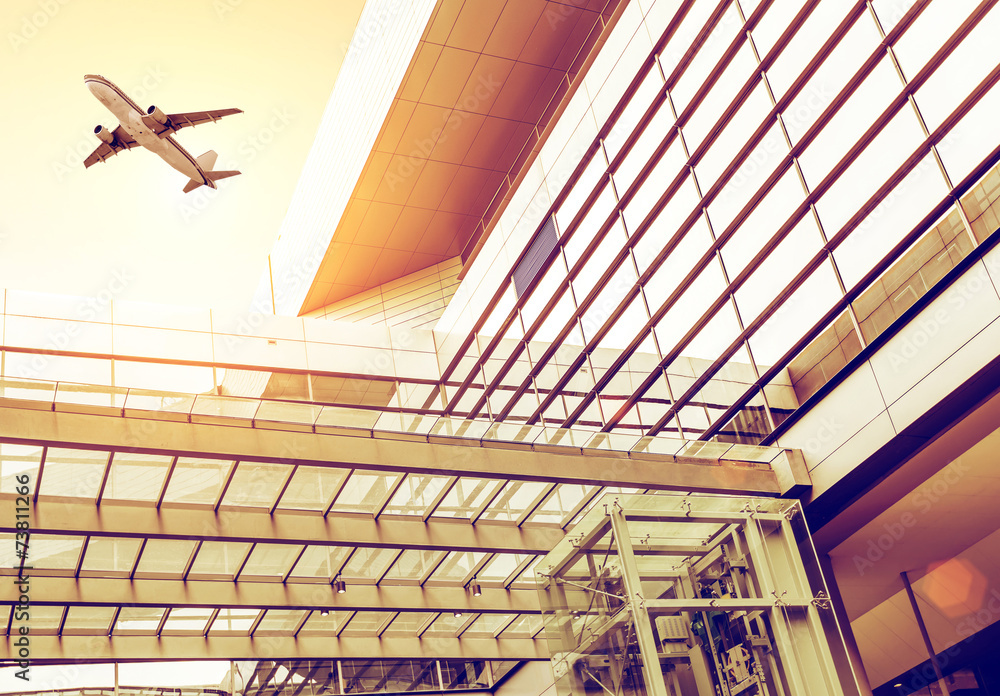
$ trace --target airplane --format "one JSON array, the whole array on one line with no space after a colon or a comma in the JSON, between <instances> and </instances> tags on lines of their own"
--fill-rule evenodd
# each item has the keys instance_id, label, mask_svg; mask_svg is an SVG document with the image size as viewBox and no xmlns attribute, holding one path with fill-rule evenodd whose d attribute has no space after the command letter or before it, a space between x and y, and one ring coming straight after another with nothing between
<instances>
[{"instance_id":1,"label":"airplane","mask_svg":"<svg viewBox=\"0 0 1000 696\"><path fill-rule=\"evenodd\" d=\"M152 105L144 111L119 88L101 75L84 75L85 83L94 96L118 119L119 125L110 131L100 124L93 131L102 144L83 161L85 168L140 145L161 157L166 163L190 179L183 189L186 194L203 185L215 189L217 180L239 175L239 171L231 170L213 171L218 154L211 150L195 158L176 142L172 134L183 128L217 120L225 116L243 112L234 108L211 111L165 114L159 107Z\"/></svg>"}]
</instances>

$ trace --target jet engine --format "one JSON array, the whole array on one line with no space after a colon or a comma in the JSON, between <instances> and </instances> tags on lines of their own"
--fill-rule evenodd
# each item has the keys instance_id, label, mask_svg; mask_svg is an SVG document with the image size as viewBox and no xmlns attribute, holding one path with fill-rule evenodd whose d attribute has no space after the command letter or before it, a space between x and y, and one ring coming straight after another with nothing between
<instances>
[{"instance_id":1,"label":"jet engine","mask_svg":"<svg viewBox=\"0 0 1000 696\"><path fill-rule=\"evenodd\" d=\"M154 119L154 120L162 125L167 125L169 120L166 114L158 107L154 105L150 105L147 110L147 114Z\"/></svg>"},{"instance_id":2,"label":"jet engine","mask_svg":"<svg viewBox=\"0 0 1000 696\"><path fill-rule=\"evenodd\" d=\"M94 128L94 133L98 139L107 144L111 145L115 139L113 133L101 125L99 125Z\"/></svg>"}]
</instances>

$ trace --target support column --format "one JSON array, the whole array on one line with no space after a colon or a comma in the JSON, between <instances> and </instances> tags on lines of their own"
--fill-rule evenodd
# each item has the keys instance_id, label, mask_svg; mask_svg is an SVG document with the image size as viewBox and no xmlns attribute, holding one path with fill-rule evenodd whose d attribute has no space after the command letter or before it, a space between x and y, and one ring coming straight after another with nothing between
<instances>
[{"instance_id":1,"label":"support column","mask_svg":"<svg viewBox=\"0 0 1000 696\"><path fill-rule=\"evenodd\" d=\"M950 696L949 690L925 625L909 580L906 571L900 573L908 597L926 649L940 686L944 696Z\"/></svg>"},{"instance_id":2,"label":"support column","mask_svg":"<svg viewBox=\"0 0 1000 696\"><path fill-rule=\"evenodd\" d=\"M626 589L628 603L633 619L643 665L643 674L649 696L668 696L659 661L657 645L652 631L650 618L645 606L640 577L635 561L633 548L626 521L621 509L616 500L609 509L614 540L618 548L623 580Z\"/></svg>"}]
</instances>

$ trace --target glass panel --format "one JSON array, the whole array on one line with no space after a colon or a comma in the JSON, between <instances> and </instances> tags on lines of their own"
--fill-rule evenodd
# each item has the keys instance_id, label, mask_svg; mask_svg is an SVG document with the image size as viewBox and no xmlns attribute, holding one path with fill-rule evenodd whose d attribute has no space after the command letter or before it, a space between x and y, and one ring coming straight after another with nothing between
<instances>
[{"instance_id":1,"label":"glass panel","mask_svg":"<svg viewBox=\"0 0 1000 696\"><path fill-rule=\"evenodd\" d=\"M114 628L114 633L128 633L155 634L166 610L162 608L138 607L122 607Z\"/></svg>"},{"instance_id":2,"label":"glass panel","mask_svg":"<svg viewBox=\"0 0 1000 696\"><path fill-rule=\"evenodd\" d=\"M32 534L30 538L30 546L26 562L36 570L75 571L83 544L84 537L54 535ZM12 540L3 550L3 567L9 568L18 567L21 560L13 558L15 549L15 545Z\"/></svg>"},{"instance_id":3,"label":"glass panel","mask_svg":"<svg viewBox=\"0 0 1000 696\"><path fill-rule=\"evenodd\" d=\"M996 65L995 48L995 38L1000 28L1000 9L993 7L916 92L914 98L924 118L929 131L933 133L949 114L965 99ZM949 13L949 20L956 16Z\"/></svg>"},{"instance_id":4,"label":"glass panel","mask_svg":"<svg viewBox=\"0 0 1000 696\"><path fill-rule=\"evenodd\" d=\"M190 577L212 575L233 579L246 557L251 545L244 542L221 542L207 541L202 543L190 571Z\"/></svg>"},{"instance_id":5,"label":"glass panel","mask_svg":"<svg viewBox=\"0 0 1000 696\"><path fill-rule=\"evenodd\" d=\"M61 606L46 606L32 605L30 612L30 624L29 629L32 634L47 634L52 635L56 634L61 623L63 614L65 608ZM18 630L12 626L12 631Z\"/></svg>"},{"instance_id":6,"label":"glass panel","mask_svg":"<svg viewBox=\"0 0 1000 696\"><path fill-rule=\"evenodd\" d=\"M497 481L486 479L480 479L464 477L460 477L435 511L433 516L470 518L473 512L480 507L495 488Z\"/></svg>"},{"instance_id":7,"label":"glass panel","mask_svg":"<svg viewBox=\"0 0 1000 696\"><path fill-rule=\"evenodd\" d=\"M967 234L958 211L954 209L944 220L919 239L916 244L855 301L853 305L865 340L869 343L933 286L951 269L972 250L972 242Z\"/></svg>"},{"instance_id":8,"label":"glass panel","mask_svg":"<svg viewBox=\"0 0 1000 696\"><path fill-rule=\"evenodd\" d=\"M721 442L746 444L750 445L758 443L772 431L762 393L759 392L717 432L715 439ZM735 385L741 392L745 390L745 385ZM709 413L713 413L711 408Z\"/></svg>"},{"instance_id":9,"label":"glass panel","mask_svg":"<svg viewBox=\"0 0 1000 696\"><path fill-rule=\"evenodd\" d=\"M43 468L40 495L66 496L96 499L110 456L109 452L55 448L49 447Z\"/></svg>"},{"instance_id":10,"label":"glass panel","mask_svg":"<svg viewBox=\"0 0 1000 696\"><path fill-rule=\"evenodd\" d=\"M567 264L570 269L574 268L586 249L601 230L617 204L617 200L613 187L609 182L603 188L588 212L565 242L564 251Z\"/></svg>"},{"instance_id":11,"label":"glass panel","mask_svg":"<svg viewBox=\"0 0 1000 696\"><path fill-rule=\"evenodd\" d=\"M289 484L279 501L278 508L320 511L325 511L335 493L347 475L348 471L331 467L299 466L295 471Z\"/></svg>"},{"instance_id":12,"label":"glass panel","mask_svg":"<svg viewBox=\"0 0 1000 696\"><path fill-rule=\"evenodd\" d=\"M731 63L727 66L696 110L685 124L683 129L686 145L692 153L696 151L707 134L719 123L719 119L751 75L759 65L748 42L743 42L739 48ZM759 80L759 75L755 79Z\"/></svg>"},{"instance_id":13,"label":"glass panel","mask_svg":"<svg viewBox=\"0 0 1000 696\"><path fill-rule=\"evenodd\" d=\"M562 204L555 214L559 230L564 234L586 200L603 176L607 168L607 164L602 150L598 148Z\"/></svg>"},{"instance_id":14,"label":"glass panel","mask_svg":"<svg viewBox=\"0 0 1000 696\"><path fill-rule=\"evenodd\" d=\"M437 661L413 660L347 660L342 662L344 686L345 693L371 693L419 691L438 688Z\"/></svg>"},{"instance_id":15,"label":"glass panel","mask_svg":"<svg viewBox=\"0 0 1000 696\"><path fill-rule=\"evenodd\" d=\"M801 337L804 331L815 324L819 319L842 295L829 262L824 261L762 326L750 338L750 346L755 360L762 372L771 366Z\"/></svg>"},{"instance_id":16,"label":"glass panel","mask_svg":"<svg viewBox=\"0 0 1000 696\"><path fill-rule=\"evenodd\" d=\"M116 611L115 607L99 607L69 606L66 619L63 628L63 634L84 634L107 635L110 624Z\"/></svg>"},{"instance_id":17,"label":"glass panel","mask_svg":"<svg viewBox=\"0 0 1000 696\"><path fill-rule=\"evenodd\" d=\"M434 572L431 577L431 581L463 581L487 554L480 552L466 552L452 551Z\"/></svg>"},{"instance_id":18,"label":"glass panel","mask_svg":"<svg viewBox=\"0 0 1000 696\"><path fill-rule=\"evenodd\" d=\"M668 102L664 99L638 138L613 174L613 178L618 194L622 197L634 184L640 172L648 163L670 131L674 121L673 113ZM661 160L663 176L654 177L660 182L669 181L680 169L684 162L677 154L678 148L671 146L665 155L665 162Z\"/></svg>"},{"instance_id":19,"label":"glass panel","mask_svg":"<svg viewBox=\"0 0 1000 696\"><path fill-rule=\"evenodd\" d=\"M954 183L960 181L983 163L986 155L1000 143L1000 119L995 118L1000 109L1000 84L994 84L962 118L938 145L939 153L947 171Z\"/></svg>"},{"instance_id":20,"label":"glass panel","mask_svg":"<svg viewBox=\"0 0 1000 696\"><path fill-rule=\"evenodd\" d=\"M302 628L299 635L308 634L329 636L336 635L353 613L349 611L330 611L325 617L318 611L313 611Z\"/></svg>"},{"instance_id":21,"label":"glass panel","mask_svg":"<svg viewBox=\"0 0 1000 696\"><path fill-rule=\"evenodd\" d=\"M113 457L110 473L103 494L103 499L114 499L148 501L157 501L172 457L153 455L145 455L128 452L116 452Z\"/></svg>"},{"instance_id":22,"label":"glass panel","mask_svg":"<svg viewBox=\"0 0 1000 696\"><path fill-rule=\"evenodd\" d=\"M762 82L751 92L696 165L695 169L702 192L707 192L717 182L771 111L772 103ZM743 198L748 199L766 176L755 178L751 175L758 171L765 175L774 170L788 148L782 136L774 137L772 132L754 148L754 156L740 166L730 180L730 186L746 186L748 182L752 182L750 191ZM720 224L719 231L724 228Z\"/></svg>"},{"instance_id":23,"label":"glass panel","mask_svg":"<svg viewBox=\"0 0 1000 696\"><path fill-rule=\"evenodd\" d=\"M947 189L932 156L928 154L890 193L849 235L834 251L834 256L846 287L851 288L880 260L920 222L931 206L947 197Z\"/></svg>"},{"instance_id":24,"label":"glass panel","mask_svg":"<svg viewBox=\"0 0 1000 696\"><path fill-rule=\"evenodd\" d=\"M654 328L658 343L665 356L674 351L681 340L702 317L716 299L724 292L726 285L721 267L717 259L711 258L706 266L686 288L681 296L659 320ZM693 354L689 348L681 349L681 355L702 358L706 356Z\"/></svg>"},{"instance_id":25,"label":"glass panel","mask_svg":"<svg viewBox=\"0 0 1000 696\"><path fill-rule=\"evenodd\" d=\"M789 364L787 370L788 378L794 391L796 404L801 404L827 382L861 351L861 345L849 315L845 312L838 317L824 332L798 354Z\"/></svg>"},{"instance_id":26,"label":"glass panel","mask_svg":"<svg viewBox=\"0 0 1000 696\"><path fill-rule=\"evenodd\" d=\"M403 635L414 636L417 632L434 614L425 612L400 612L385 631L383 635Z\"/></svg>"},{"instance_id":27,"label":"glass panel","mask_svg":"<svg viewBox=\"0 0 1000 696\"><path fill-rule=\"evenodd\" d=\"M792 81L798 76L842 20L849 6L839 0L823 0L813 10L798 29L768 70L768 78L777 99L784 95ZM776 0L751 32L756 47L761 57L765 57L775 46L778 39L791 23L796 14L803 9L803 4L797 0Z\"/></svg>"},{"instance_id":28,"label":"glass panel","mask_svg":"<svg viewBox=\"0 0 1000 696\"><path fill-rule=\"evenodd\" d=\"M239 462L221 505L237 505L255 507L271 507L292 471L292 466L285 464L278 464L247 462Z\"/></svg>"},{"instance_id":29,"label":"glass panel","mask_svg":"<svg viewBox=\"0 0 1000 696\"><path fill-rule=\"evenodd\" d=\"M962 198L961 204L971 224L972 229L977 241L981 242L987 239L1000 225L1000 182L1000 167L994 167L971 191ZM1 449L10 445L0 445Z\"/></svg>"},{"instance_id":30,"label":"glass panel","mask_svg":"<svg viewBox=\"0 0 1000 696\"><path fill-rule=\"evenodd\" d=\"M514 622L504 629L500 637L516 637L523 638L533 636L541 630L543 626L542 617L538 615L525 614L521 614Z\"/></svg>"},{"instance_id":31,"label":"glass panel","mask_svg":"<svg viewBox=\"0 0 1000 696\"><path fill-rule=\"evenodd\" d=\"M171 476L164 499L167 503L197 503L214 505L235 462L230 461L186 458L180 456Z\"/></svg>"},{"instance_id":32,"label":"glass panel","mask_svg":"<svg viewBox=\"0 0 1000 696\"><path fill-rule=\"evenodd\" d=\"M872 5L881 24L884 32L888 33L905 15L916 2L916 0L873 0Z\"/></svg>"},{"instance_id":33,"label":"glass panel","mask_svg":"<svg viewBox=\"0 0 1000 696\"><path fill-rule=\"evenodd\" d=\"M33 494L38 478L37 473L42 451L41 447L26 445L17 445L6 443L0 443L0 493L9 494L16 494L19 487L28 485L29 494ZM23 484L18 481L17 476L28 476L28 483Z\"/></svg>"},{"instance_id":34,"label":"glass panel","mask_svg":"<svg viewBox=\"0 0 1000 696\"><path fill-rule=\"evenodd\" d=\"M161 633L167 635L174 633L194 633L201 634L205 633L209 621L212 616L214 610L209 608L172 608L165 622Z\"/></svg>"},{"instance_id":35,"label":"glass panel","mask_svg":"<svg viewBox=\"0 0 1000 696\"><path fill-rule=\"evenodd\" d=\"M812 76L789 103L783 117L791 142L795 145L809 129L877 47L881 39L874 24L862 13ZM801 72L802 68L808 61L786 50L781 57L789 62L778 61L768 72L776 98L784 94ZM901 85L897 77L889 94L872 94L875 103L871 107L882 104L874 113L880 112L892 97L899 92ZM829 140L829 150L843 152L843 145L855 140L837 140L832 133L818 136L817 141ZM842 18L845 10L844 4L836 0L826 0L825 11ZM827 126L839 121L852 124L855 129L863 124L834 116ZM855 100L866 91L863 84L850 98ZM815 27L827 36L833 27ZM820 44L810 46L806 52L815 53ZM811 21L821 20L821 13L814 12ZM847 112L858 110L859 106ZM873 84L869 78L869 87Z\"/></svg>"},{"instance_id":36,"label":"glass panel","mask_svg":"<svg viewBox=\"0 0 1000 696\"><path fill-rule=\"evenodd\" d=\"M482 613L463 633L463 637L493 637L495 632L510 621L512 616L509 614Z\"/></svg>"},{"instance_id":37,"label":"glass panel","mask_svg":"<svg viewBox=\"0 0 1000 696\"><path fill-rule=\"evenodd\" d=\"M489 663L481 661L441 661L442 679L451 688L481 688L490 686L488 673Z\"/></svg>"},{"instance_id":38,"label":"glass panel","mask_svg":"<svg viewBox=\"0 0 1000 696\"><path fill-rule=\"evenodd\" d=\"M978 4L977 0L948 0L948 2L932 2L926 7L902 36L895 43L894 50L905 75L911 80L967 17Z\"/></svg>"},{"instance_id":39,"label":"glass panel","mask_svg":"<svg viewBox=\"0 0 1000 696\"><path fill-rule=\"evenodd\" d=\"M356 549L348 562L344 567L342 571L343 578L365 579L373 581L381 577L389 565L396 557L399 552L395 549L373 548L360 547Z\"/></svg>"},{"instance_id":40,"label":"glass panel","mask_svg":"<svg viewBox=\"0 0 1000 696\"><path fill-rule=\"evenodd\" d=\"M645 284L643 290L650 312L655 314L679 286L681 282L690 270L709 248L712 240L705 217L701 216L687 232L683 238ZM661 351L665 347L661 345Z\"/></svg>"},{"instance_id":41,"label":"glass panel","mask_svg":"<svg viewBox=\"0 0 1000 696\"><path fill-rule=\"evenodd\" d=\"M822 240L814 217L808 213L785 237L747 278L736 292L735 297L744 326L749 326L772 301L779 297L784 289L819 250Z\"/></svg>"},{"instance_id":42,"label":"glass panel","mask_svg":"<svg viewBox=\"0 0 1000 696\"><path fill-rule=\"evenodd\" d=\"M408 475L392 498L384 511L385 514L422 515L439 494L450 479L445 477L435 476Z\"/></svg>"},{"instance_id":43,"label":"glass panel","mask_svg":"<svg viewBox=\"0 0 1000 696\"><path fill-rule=\"evenodd\" d=\"M271 634L286 635L291 635L302 621L306 614L306 610L278 610L272 609L266 611L264 616L254 631L254 635L267 635Z\"/></svg>"},{"instance_id":44,"label":"glass panel","mask_svg":"<svg viewBox=\"0 0 1000 696\"><path fill-rule=\"evenodd\" d=\"M142 539L104 537L91 537L88 542L81 570L85 572L96 572L126 574L130 573L133 567L140 547L142 543Z\"/></svg>"},{"instance_id":45,"label":"glass panel","mask_svg":"<svg viewBox=\"0 0 1000 696\"><path fill-rule=\"evenodd\" d=\"M515 521L533 504L536 499L546 488L547 484L539 482L509 481L499 496L488 506L481 519L492 520L502 520Z\"/></svg>"},{"instance_id":46,"label":"glass panel","mask_svg":"<svg viewBox=\"0 0 1000 696\"><path fill-rule=\"evenodd\" d=\"M290 578L322 578L331 581L338 572L351 550L347 547L309 545L292 570Z\"/></svg>"},{"instance_id":47,"label":"glass panel","mask_svg":"<svg viewBox=\"0 0 1000 696\"><path fill-rule=\"evenodd\" d=\"M788 170L742 222L721 248L721 254L728 277L732 280L738 276L771 239L804 199L805 195L797 175L793 170ZM750 278L752 280L757 273L751 273Z\"/></svg>"},{"instance_id":48,"label":"glass panel","mask_svg":"<svg viewBox=\"0 0 1000 696\"><path fill-rule=\"evenodd\" d=\"M388 579L419 580L437 564L442 552L434 551L409 549L404 551L384 576Z\"/></svg>"},{"instance_id":49,"label":"glass panel","mask_svg":"<svg viewBox=\"0 0 1000 696\"><path fill-rule=\"evenodd\" d=\"M697 205L700 199L692 176L688 175L662 207L647 229L634 245L634 254L639 273L644 273L665 246L674 236ZM623 218L629 235L635 235L654 205L665 193L664 188L668 183L651 176L625 208ZM683 151L679 140L671 146L671 150L665 157L683 157Z\"/></svg>"},{"instance_id":50,"label":"glass panel","mask_svg":"<svg viewBox=\"0 0 1000 696\"><path fill-rule=\"evenodd\" d=\"M859 203L871 195L923 140L923 133L912 109L904 108L898 111L887 125L880 131L817 204L822 219L826 212L825 228L831 237L857 208ZM800 156L799 162L807 183L811 188L816 188L845 155L845 144L853 144L870 128L903 86L890 60L886 57L874 69L828 122ZM822 201L828 197L833 199L825 208Z\"/></svg>"},{"instance_id":51,"label":"glass panel","mask_svg":"<svg viewBox=\"0 0 1000 696\"><path fill-rule=\"evenodd\" d=\"M425 634L430 634L454 636L460 627L466 623L473 615L454 614L450 613L441 613L428 629Z\"/></svg>"},{"instance_id":52,"label":"glass panel","mask_svg":"<svg viewBox=\"0 0 1000 696\"><path fill-rule=\"evenodd\" d=\"M719 59L740 30L742 23L734 3L730 3L707 38L703 40L696 53L671 92L678 113L682 113L695 93L708 78L711 71L717 64Z\"/></svg>"},{"instance_id":53,"label":"glass panel","mask_svg":"<svg viewBox=\"0 0 1000 696\"><path fill-rule=\"evenodd\" d=\"M378 510L389 491L395 484L400 475L386 475L369 473L355 470L351 474L331 509L338 512L359 512L373 514Z\"/></svg>"},{"instance_id":54,"label":"glass panel","mask_svg":"<svg viewBox=\"0 0 1000 696\"><path fill-rule=\"evenodd\" d=\"M236 609L221 609L211 626L209 634L226 634L247 635L254 622L260 614L260 610L253 608L240 608Z\"/></svg>"},{"instance_id":55,"label":"glass panel","mask_svg":"<svg viewBox=\"0 0 1000 696\"><path fill-rule=\"evenodd\" d=\"M588 342L595 339L598 331L617 311L620 303L635 286L638 280L635 269L628 256L601 288L599 293L585 311L579 322ZM644 306L635 305L635 309L641 311L641 319L637 319L637 315L617 317L615 321L620 322L622 331L632 330L631 340L647 319Z\"/></svg>"},{"instance_id":56,"label":"glass panel","mask_svg":"<svg viewBox=\"0 0 1000 696\"><path fill-rule=\"evenodd\" d=\"M655 98L661 93L663 86L663 79L659 70L654 64L646 73L638 87L626 106L616 120L615 125L604 139L604 148L609 160L613 161L619 151Z\"/></svg>"},{"instance_id":57,"label":"glass panel","mask_svg":"<svg viewBox=\"0 0 1000 696\"><path fill-rule=\"evenodd\" d=\"M182 577L196 544L195 540L176 540L148 539L142 551L136 570L136 576L145 576L160 574L171 577Z\"/></svg>"},{"instance_id":58,"label":"glass panel","mask_svg":"<svg viewBox=\"0 0 1000 696\"><path fill-rule=\"evenodd\" d=\"M483 582L503 582L510 576L514 574L521 565L523 563L534 558L523 554L503 553L497 553L477 574L477 578Z\"/></svg>"},{"instance_id":59,"label":"glass panel","mask_svg":"<svg viewBox=\"0 0 1000 696\"><path fill-rule=\"evenodd\" d=\"M243 569L240 573L240 580L253 576L264 576L278 578L284 577L300 554L304 547L300 545L288 544L276 544L258 543L254 547Z\"/></svg>"},{"instance_id":60,"label":"glass panel","mask_svg":"<svg viewBox=\"0 0 1000 696\"><path fill-rule=\"evenodd\" d=\"M388 620L394 615L390 612L378 611L357 611L343 630L343 635L375 635L382 626Z\"/></svg>"},{"instance_id":61,"label":"glass panel","mask_svg":"<svg viewBox=\"0 0 1000 696\"><path fill-rule=\"evenodd\" d=\"M574 484L559 484L533 514L528 518L528 522L562 524L570 513L586 499L593 495L600 487Z\"/></svg>"}]
</instances>

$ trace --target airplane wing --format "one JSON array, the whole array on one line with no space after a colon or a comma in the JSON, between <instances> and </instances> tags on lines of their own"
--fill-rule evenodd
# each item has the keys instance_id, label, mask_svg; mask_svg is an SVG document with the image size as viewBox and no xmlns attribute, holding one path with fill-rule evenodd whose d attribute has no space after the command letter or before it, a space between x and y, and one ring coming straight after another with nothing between
<instances>
[{"instance_id":1,"label":"airplane wing","mask_svg":"<svg viewBox=\"0 0 1000 696\"><path fill-rule=\"evenodd\" d=\"M111 132L115 140L110 144L103 142L98 146L98 148L85 159L84 163L85 169L98 162L104 162L110 157L120 152L136 147L138 144L120 125Z\"/></svg>"},{"instance_id":2,"label":"airplane wing","mask_svg":"<svg viewBox=\"0 0 1000 696\"><path fill-rule=\"evenodd\" d=\"M194 126L209 122L213 122L225 116L242 113L242 109L231 108L227 109L183 113L169 114L167 116L170 126L176 131L189 126Z\"/></svg>"}]
</instances>

